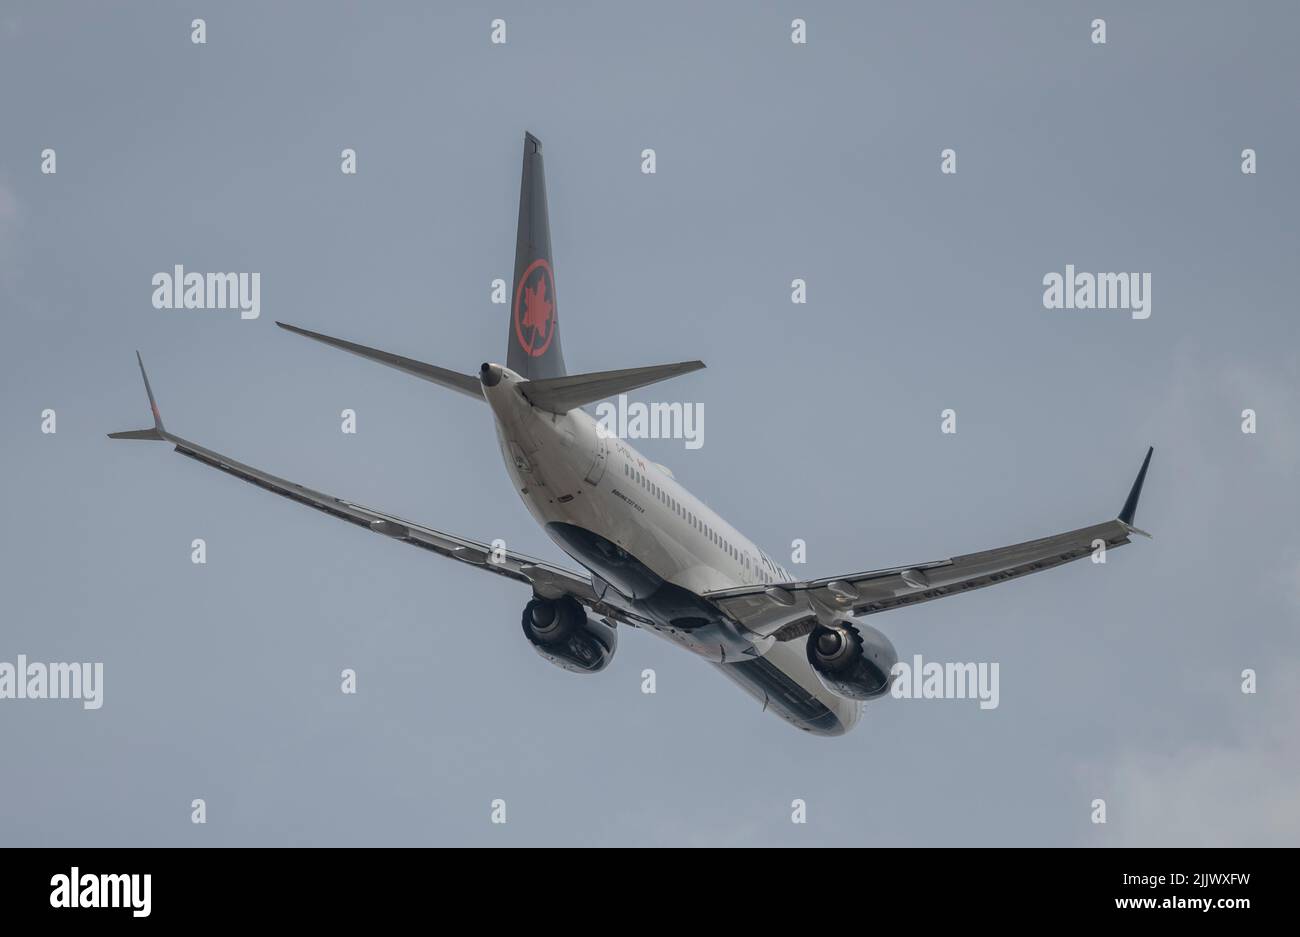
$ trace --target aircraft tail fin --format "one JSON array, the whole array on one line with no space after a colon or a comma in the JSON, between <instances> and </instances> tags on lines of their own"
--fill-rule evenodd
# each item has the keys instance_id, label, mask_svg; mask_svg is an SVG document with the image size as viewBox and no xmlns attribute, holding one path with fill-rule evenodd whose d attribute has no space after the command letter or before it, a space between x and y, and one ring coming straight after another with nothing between
<instances>
[{"instance_id":1,"label":"aircraft tail fin","mask_svg":"<svg viewBox=\"0 0 1300 937\"><path fill-rule=\"evenodd\" d=\"M552 264L547 202L541 140L525 132L514 275L508 338L507 366L529 381L566 376L559 332L554 272Z\"/></svg>"}]
</instances>

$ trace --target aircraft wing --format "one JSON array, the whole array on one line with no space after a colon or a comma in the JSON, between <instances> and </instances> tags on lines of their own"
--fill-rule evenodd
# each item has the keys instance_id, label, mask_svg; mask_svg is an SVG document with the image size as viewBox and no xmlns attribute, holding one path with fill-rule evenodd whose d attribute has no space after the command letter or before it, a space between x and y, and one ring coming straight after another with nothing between
<instances>
[{"instance_id":1,"label":"aircraft wing","mask_svg":"<svg viewBox=\"0 0 1300 937\"><path fill-rule=\"evenodd\" d=\"M936 561L803 581L754 585L710 592L704 596L749 630L784 641L802 637L814 628L819 613L863 616L954 595L1031 574L1091 555L1101 542L1107 550L1129 543L1131 533L1151 536L1131 525L1152 454L1150 448L1118 519L1022 543Z\"/></svg>"},{"instance_id":2,"label":"aircraft wing","mask_svg":"<svg viewBox=\"0 0 1300 937\"><path fill-rule=\"evenodd\" d=\"M506 550L495 551L491 544L441 531L305 487L297 483L281 478L175 435L165 429L141 360L140 366L154 419L153 428L109 434L110 438L165 441L174 445L175 451L262 488L385 536L464 562L493 573L530 585L538 594L553 598L567 593L598 615L633 624L645 621L620 605L617 595L603 586L595 586L590 574L572 571L514 551Z\"/></svg>"}]
</instances>

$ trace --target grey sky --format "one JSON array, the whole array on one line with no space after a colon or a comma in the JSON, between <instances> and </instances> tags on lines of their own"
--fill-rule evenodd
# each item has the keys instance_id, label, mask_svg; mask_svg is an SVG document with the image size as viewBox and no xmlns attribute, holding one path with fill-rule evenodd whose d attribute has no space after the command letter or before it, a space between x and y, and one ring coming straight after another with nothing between
<instances>
[{"instance_id":1,"label":"grey sky","mask_svg":"<svg viewBox=\"0 0 1300 937\"><path fill-rule=\"evenodd\" d=\"M1295 5L903 3L680 4L28 4L0 2L0 262L4 606L0 660L104 661L105 703L92 713L71 702L0 701L0 844L1297 844L1300 840L1300 681L1296 288L1298 129ZM526 590L337 522L145 443L110 443L103 434L148 422L133 352L141 349L170 430L292 479L429 525L561 559L508 486L486 410L457 395L277 331L277 318L465 371L504 355L506 312L489 302L489 281L511 274L522 131L545 141L560 322L572 372L702 358L710 367L655 392L706 406L705 447L649 441L637 445L788 566L791 539L809 542L809 576L943 558L1101 521L1116 514L1148 443L1157 449L1137 520L1156 539L1018 582L873 618L906 658L1000 662L1001 703L878 701L844 739L807 738L769 715L691 656L642 633L625 633L610 671L583 679L546 665L519 633ZM150 277L172 268L261 272L263 314L152 309ZM1043 309L1041 278L1063 268L1152 272L1154 314ZM491 17L508 20L508 45L488 44ZM808 19L809 44L789 43L791 17ZM808 305L790 305L791 278L808 279ZM207 18L208 45L190 44L192 17ZM41 148L57 149L57 175L39 174ZM939 411L957 409L958 434L940 435ZM339 173L342 148L358 150L358 175ZM487 822L495 797L509 802L507 826ZM358 435L338 432L343 407L358 411ZM343 667L358 671L358 695L338 692ZM658 151L657 175L638 172L643 147ZM192 538L208 541L208 565L190 564ZM957 150L958 174L939 174L942 148ZM1260 693L1240 693L1242 669L1258 670ZM808 801L808 825L790 823L791 799ZM1258 150L1258 175L1239 172L1244 147ZM38 432L44 408L58 410L58 434ZM1088 41L1095 16L1107 18L1107 45ZM1092 799L1107 800L1108 824L1089 823ZM188 822L196 797L207 799L208 824ZM657 670L658 694L639 692L645 667ZM1258 434L1239 432L1246 407L1258 411Z\"/></svg>"}]
</instances>

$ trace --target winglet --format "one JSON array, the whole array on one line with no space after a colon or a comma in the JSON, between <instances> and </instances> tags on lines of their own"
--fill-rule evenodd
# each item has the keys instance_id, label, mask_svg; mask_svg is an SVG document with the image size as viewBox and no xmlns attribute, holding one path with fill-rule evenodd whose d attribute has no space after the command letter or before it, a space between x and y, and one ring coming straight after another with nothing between
<instances>
[{"instance_id":1,"label":"winglet","mask_svg":"<svg viewBox=\"0 0 1300 937\"><path fill-rule=\"evenodd\" d=\"M167 436L158 407L147 376L140 353L137 350L137 358L153 417L154 425L152 429L135 430L108 434L109 438L118 439L149 440L165 441Z\"/></svg>"},{"instance_id":2,"label":"winglet","mask_svg":"<svg viewBox=\"0 0 1300 937\"><path fill-rule=\"evenodd\" d=\"M1149 447L1144 461L1121 511L1118 517L1119 521L1136 532L1145 533L1132 527L1137 506L1153 452L1153 447Z\"/></svg>"}]
</instances>

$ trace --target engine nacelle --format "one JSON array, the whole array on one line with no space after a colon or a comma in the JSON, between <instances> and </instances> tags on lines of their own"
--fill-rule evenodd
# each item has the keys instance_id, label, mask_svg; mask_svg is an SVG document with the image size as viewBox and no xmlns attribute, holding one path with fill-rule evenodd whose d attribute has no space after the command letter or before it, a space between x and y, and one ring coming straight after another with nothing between
<instances>
[{"instance_id":1,"label":"engine nacelle","mask_svg":"<svg viewBox=\"0 0 1300 937\"><path fill-rule=\"evenodd\" d=\"M830 625L819 624L808 636L806 650L808 661L825 687L837 695L856 700L875 699L888 693L892 680L892 669L898 658L893 645L885 635L872 627L850 620L839 620Z\"/></svg>"},{"instance_id":2,"label":"engine nacelle","mask_svg":"<svg viewBox=\"0 0 1300 937\"><path fill-rule=\"evenodd\" d=\"M555 600L536 597L528 603L523 612L522 625L524 633L540 656L559 667L574 673L595 673L604 669L612 659L617 647L617 633L614 627L598 619L591 618L576 599L567 595Z\"/></svg>"}]
</instances>

